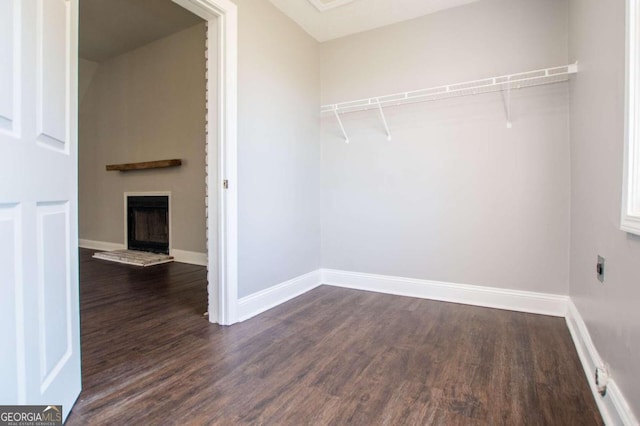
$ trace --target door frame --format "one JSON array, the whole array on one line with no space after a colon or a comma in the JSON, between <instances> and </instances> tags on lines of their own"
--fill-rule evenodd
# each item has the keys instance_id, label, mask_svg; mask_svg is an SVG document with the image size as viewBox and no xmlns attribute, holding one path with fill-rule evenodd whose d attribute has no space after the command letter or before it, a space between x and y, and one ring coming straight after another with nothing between
<instances>
[{"instance_id":1,"label":"door frame","mask_svg":"<svg viewBox=\"0 0 640 426\"><path fill-rule=\"evenodd\" d=\"M216 133L207 131L206 140L207 149L217 146L217 174L208 174L209 166L207 161L206 196L208 200L217 200L217 215L207 214L208 290L208 303L209 321L223 325L230 325L237 322L238 291L238 202L237 157L237 91L238 19L237 6L229 0L173 0L174 2L210 23L207 28L208 40L215 34L217 41L217 56L207 54L207 93L218 93L217 100L207 96L207 123L217 123ZM211 253L218 253L217 258L212 257Z\"/></svg>"}]
</instances>

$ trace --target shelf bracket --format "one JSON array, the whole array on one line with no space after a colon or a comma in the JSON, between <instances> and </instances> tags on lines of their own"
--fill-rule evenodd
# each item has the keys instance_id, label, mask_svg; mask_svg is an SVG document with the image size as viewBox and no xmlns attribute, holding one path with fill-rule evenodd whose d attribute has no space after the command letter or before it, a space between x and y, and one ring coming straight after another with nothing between
<instances>
[{"instance_id":1,"label":"shelf bracket","mask_svg":"<svg viewBox=\"0 0 640 426\"><path fill-rule=\"evenodd\" d=\"M346 132L339 114L337 110L335 109L334 108L334 113L339 125L344 137L345 141L345 143L349 144L349 138Z\"/></svg>"},{"instance_id":2,"label":"shelf bracket","mask_svg":"<svg viewBox=\"0 0 640 426\"><path fill-rule=\"evenodd\" d=\"M503 100L505 108L505 112L507 121L506 126L509 129L513 128L512 127L511 114L511 86L510 82L507 82L507 87L506 92L504 89L503 92Z\"/></svg>"},{"instance_id":3,"label":"shelf bracket","mask_svg":"<svg viewBox=\"0 0 640 426\"><path fill-rule=\"evenodd\" d=\"M389 140L390 142L392 138L391 135L385 115L382 107L379 101L379 99L376 99L376 101L381 119L383 123L387 137L388 142Z\"/></svg>"}]
</instances>

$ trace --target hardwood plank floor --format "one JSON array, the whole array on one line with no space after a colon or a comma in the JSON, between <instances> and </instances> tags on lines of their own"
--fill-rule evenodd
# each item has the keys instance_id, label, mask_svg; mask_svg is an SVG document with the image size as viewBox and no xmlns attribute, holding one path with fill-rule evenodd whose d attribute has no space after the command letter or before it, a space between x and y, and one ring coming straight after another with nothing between
<instances>
[{"instance_id":1,"label":"hardwood plank floor","mask_svg":"<svg viewBox=\"0 0 640 426\"><path fill-rule=\"evenodd\" d=\"M205 268L177 263L143 269L91 259L92 251L81 250L81 316L83 360L83 391L66 424L71 425L249 424L474 425L598 425L603 424L563 319L322 286L249 321L229 327L211 326L201 314L206 310L206 277Z\"/></svg>"}]
</instances>

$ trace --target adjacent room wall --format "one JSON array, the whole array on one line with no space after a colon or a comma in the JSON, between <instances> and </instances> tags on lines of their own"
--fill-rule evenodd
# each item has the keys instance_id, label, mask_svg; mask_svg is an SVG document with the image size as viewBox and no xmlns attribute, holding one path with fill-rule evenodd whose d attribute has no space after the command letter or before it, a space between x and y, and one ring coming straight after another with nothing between
<instances>
[{"instance_id":1,"label":"adjacent room wall","mask_svg":"<svg viewBox=\"0 0 640 426\"><path fill-rule=\"evenodd\" d=\"M570 294L587 325L594 343L603 360L610 364L612 375L636 415L640 418L640 364L637 357L640 352L640 311L637 304L640 299L640 237L625 233L619 229L621 209L624 137L625 65L625 1L570 0L570 58L580 62L580 72L571 82L571 161L572 165L571 260ZM606 257L605 284L599 283L595 271L597 255Z\"/></svg>"},{"instance_id":2,"label":"adjacent room wall","mask_svg":"<svg viewBox=\"0 0 640 426\"><path fill-rule=\"evenodd\" d=\"M319 44L268 1L236 0L239 10L239 126L238 130L239 208L239 297L243 297L320 268L320 227L319 180L320 172L319 105Z\"/></svg>"},{"instance_id":3,"label":"adjacent room wall","mask_svg":"<svg viewBox=\"0 0 640 426\"><path fill-rule=\"evenodd\" d=\"M386 109L393 140L388 142L376 110L344 115L344 124L352 143L345 144L334 116L322 119L322 266L326 268L560 294L568 294L570 184L568 83L516 91L512 95L513 129L507 129L502 94L496 93ZM568 2L563 0L487 0L321 44L321 103L325 104L568 64Z\"/></svg>"},{"instance_id":4,"label":"adjacent room wall","mask_svg":"<svg viewBox=\"0 0 640 426\"><path fill-rule=\"evenodd\" d=\"M99 63L85 59L79 57L78 65L79 71L78 86L78 95L79 107L82 108L84 97L88 89L99 66Z\"/></svg>"},{"instance_id":5,"label":"adjacent room wall","mask_svg":"<svg viewBox=\"0 0 640 426\"><path fill-rule=\"evenodd\" d=\"M205 236L205 24L203 23L101 63L87 86L81 105L79 123L79 193L80 239L124 244L124 193L140 191L172 191L172 248L206 254ZM180 158L184 161L182 167L122 173L105 171L105 165L166 159ZM90 63L81 64L80 77L86 81L88 76L83 72L92 68Z\"/></svg>"}]
</instances>

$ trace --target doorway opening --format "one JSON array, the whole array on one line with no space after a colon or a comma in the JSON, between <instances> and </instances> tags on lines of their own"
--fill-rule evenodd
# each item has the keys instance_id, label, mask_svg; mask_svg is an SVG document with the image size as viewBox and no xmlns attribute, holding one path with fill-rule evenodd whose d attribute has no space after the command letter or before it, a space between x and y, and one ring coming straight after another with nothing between
<instances>
[{"instance_id":1,"label":"doorway opening","mask_svg":"<svg viewBox=\"0 0 640 426\"><path fill-rule=\"evenodd\" d=\"M85 247L99 249L114 245L122 245L111 252L140 257L147 252L169 254L177 262L206 266L208 262L206 238L206 168L215 170L216 163L208 165L205 158L207 151L207 126L214 130L218 123L207 123L207 22L169 0L105 2L101 0L84 0L80 3L79 60L79 219L79 233ZM179 159L176 167L158 167L168 159ZM207 311L207 302L205 298L198 304L200 313ZM173 208L169 216L169 197L160 194L171 195Z\"/></svg>"},{"instance_id":2,"label":"doorway opening","mask_svg":"<svg viewBox=\"0 0 640 426\"><path fill-rule=\"evenodd\" d=\"M202 214L201 220L181 217L177 209L170 216L170 249L194 262L207 266L209 321L227 325L236 322L237 288L237 241L236 125L237 12L235 4L227 0L158 0L102 2L98 0L82 0L80 13L80 56L83 56L83 43L92 36L99 44L95 49L98 55L108 56L110 50L131 47L131 40L126 40L126 23L134 21L131 31L138 43L146 37L142 27L150 27L155 38L172 27L177 27L184 40L189 32L204 34L204 46L201 50L205 79L200 92L206 109L198 115L203 122L199 129L204 132L204 148L200 152L200 168L197 159L185 161L180 169L159 171L156 176L173 178L185 169L198 170L205 174L198 179L203 188L200 194L200 207L187 206L186 211ZM121 151L130 155L142 152L131 141L140 142L145 132L125 130L118 134L114 118L123 117L130 122L147 121L147 128L156 128L156 134L150 138L161 147L169 142L158 142L158 135L165 135L171 127L163 126L167 121L151 112L154 106L168 104L173 108L173 117L188 118L199 114L191 108L173 104L156 91L149 94L126 85L119 92L102 88L106 98L116 97L124 92L132 92L133 100L125 106L112 99L113 103L122 106L106 116L100 125L83 134L82 123L79 141L80 151L80 246L96 249L120 249L127 245L127 239L118 244L106 229L116 216L106 208L101 209L103 215L95 228L103 230L103 234L90 230L92 221L82 217L83 212L95 210L98 203L83 203L83 194L93 194L93 199L100 200L106 186L94 178L99 172L107 182L121 183L120 201L124 190L158 190L148 182L153 180L145 171L113 172L105 177L104 166L107 161L95 160L116 153L115 145L122 142L122 134L130 137L127 146ZM99 25L90 26L91 30L87 34L83 29L83 8L90 8L92 2L111 8L111 14L117 25L112 37L96 36L92 33L108 24L109 13L98 13ZM102 153L89 153L94 160L89 180L83 176L84 159L83 150L87 151L87 140L109 139ZM153 86L145 74L144 62L152 57L148 42L137 48L143 57L142 65L133 64L134 71L143 75L142 85ZM95 81L87 83L83 76L81 59L79 94L81 124L84 100ZM199 222L204 228L177 236L174 231L184 222L191 224ZM198 242L200 250L180 249L179 244L185 234ZM173 135L173 143L183 147L197 136L188 133ZM170 66L188 68L184 61L174 59L157 68L170 75ZM84 68L95 79L103 71L100 65L84 64ZM197 185L183 184L172 192L174 200ZM123 158L112 162L161 160L161 158L141 158L132 160ZM147 179L147 183L136 187L128 186L137 178ZM135 60L127 58L114 68L130 66ZM198 79L187 78L177 79L188 86ZM182 48L182 41L166 41ZM174 85L168 84L169 91L180 92ZM140 115L134 119L132 112L137 107ZM173 17L167 12L171 9L178 14ZM149 109L141 107L146 99ZM123 235L124 222L118 235ZM158 154L159 150L150 149L153 153Z\"/></svg>"}]
</instances>

